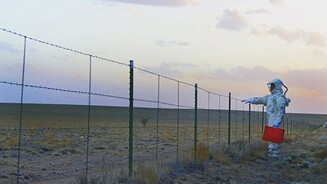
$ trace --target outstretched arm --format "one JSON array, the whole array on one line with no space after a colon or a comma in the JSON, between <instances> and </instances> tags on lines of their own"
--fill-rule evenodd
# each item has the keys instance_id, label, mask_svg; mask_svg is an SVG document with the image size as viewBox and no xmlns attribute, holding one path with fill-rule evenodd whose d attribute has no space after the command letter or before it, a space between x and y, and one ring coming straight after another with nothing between
<instances>
[{"instance_id":1,"label":"outstretched arm","mask_svg":"<svg viewBox=\"0 0 327 184\"><path fill-rule=\"evenodd\" d=\"M267 103L267 96L269 95L262 97L257 97L249 98L241 101L244 102L247 104L247 103L256 104L262 104L266 105Z\"/></svg>"}]
</instances>

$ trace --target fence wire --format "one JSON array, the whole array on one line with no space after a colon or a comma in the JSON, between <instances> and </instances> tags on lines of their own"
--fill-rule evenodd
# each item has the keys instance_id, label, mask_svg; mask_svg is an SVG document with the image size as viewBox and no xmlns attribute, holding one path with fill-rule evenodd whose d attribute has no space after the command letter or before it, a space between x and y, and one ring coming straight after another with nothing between
<instances>
[{"instance_id":1,"label":"fence wire","mask_svg":"<svg viewBox=\"0 0 327 184\"><path fill-rule=\"evenodd\" d=\"M0 156L3 161L3 165L0 170L3 174L0 179L0 183L26 183L47 180L59 181L65 178L67 182L73 182L78 178L87 182L94 176L101 174L105 171L110 171L112 177L119 176L120 172L128 172L133 177L132 171L140 164L144 163L157 165L167 162L179 162L186 159L197 159L197 152L203 145L214 150L237 141L251 141L255 139L260 139L267 121L264 106L246 105L239 99L229 95L221 94L203 88L199 85L182 81L128 64L87 53L37 39L5 29L0 27L0 31L23 38L23 60L14 59L15 63L21 65L21 81L8 77L0 78L1 94L3 100L0 104L0 131L2 136L0 140ZM296 115L286 114L283 120L283 127L287 136L314 129L314 125L299 120ZM66 54L74 53L80 57L66 59L61 57L62 62L54 63L38 62L48 58L61 59L57 56L42 56L48 51L43 47L50 47L50 52L59 52L51 48L62 50ZM79 84L74 74L68 74L64 77L60 78L61 68L72 70L78 68L83 71L81 76L83 82ZM52 67L56 68L59 76L50 72L40 78L36 71ZM44 48L44 53L28 52L34 49L33 43ZM17 96L17 100L5 100L11 95ZM43 101L39 99L46 95ZM17 90L21 93L12 93Z\"/></svg>"}]
</instances>

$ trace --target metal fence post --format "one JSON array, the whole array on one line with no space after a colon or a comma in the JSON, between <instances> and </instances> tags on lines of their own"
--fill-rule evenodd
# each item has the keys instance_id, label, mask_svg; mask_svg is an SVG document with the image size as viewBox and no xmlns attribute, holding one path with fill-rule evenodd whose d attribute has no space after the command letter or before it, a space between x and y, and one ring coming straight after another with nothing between
<instances>
[{"instance_id":1,"label":"metal fence post","mask_svg":"<svg viewBox=\"0 0 327 184\"><path fill-rule=\"evenodd\" d=\"M88 113L87 130L87 145L86 162L86 181L88 181L88 170L89 154L89 143L90 127L90 123L91 107L91 88L92 72L91 74L92 68L92 57L90 54L89 59L89 83L88 100Z\"/></svg>"},{"instance_id":2,"label":"metal fence post","mask_svg":"<svg viewBox=\"0 0 327 184\"><path fill-rule=\"evenodd\" d=\"M19 183L20 169L20 160L21 142L21 133L22 129L23 111L23 106L24 88L25 74L26 56L26 36L24 36L24 44L23 57L22 74L21 94L20 105L20 114L19 129L18 144L17 169L17 184Z\"/></svg>"},{"instance_id":3,"label":"metal fence post","mask_svg":"<svg viewBox=\"0 0 327 184\"><path fill-rule=\"evenodd\" d=\"M219 94L219 100L218 115L218 144L220 148L220 143L221 139L220 141L221 137L221 97Z\"/></svg>"},{"instance_id":4,"label":"metal fence post","mask_svg":"<svg viewBox=\"0 0 327 184\"><path fill-rule=\"evenodd\" d=\"M230 147L230 135L231 121L231 92L229 92L229 104L228 119L228 150Z\"/></svg>"},{"instance_id":5,"label":"metal fence post","mask_svg":"<svg viewBox=\"0 0 327 184\"><path fill-rule=\"evenodd\" d=\"M133 108L134 92L134 61L132 60L130 60L130 78L129 95L129 177L133 176L132 175L133 167L133 117L134 117L133 113L134 107Z\"/></svg>"},{"instance_id":6,"label":"metal fence post","mask_svg":"<svg viewBox=\"0 0 327 184\"><path fill-rule=\"evenodd\" d=\"M244 141L244 137L245 125L245 112L244 103L241 105L243 105L242 112L242 141Z\"/></svg>"},{"instance_id":7,"label":"metal fence post","mask_svg":"<svg viewBox=\"0 0 327 184\"><path fill-rule=\"evenodd\" d=\"M237 102L238 102L236 98L235 100L235 138L236 142L238 139L238 135L237 137L238 133L238 128L237 123L238 125L237 120L238 122L238 116L237 118L238 113Z\"/></svg>"},{"instance_id":8,"label":"metal fence post","mask_svg":"<svg viewBox=\"0 0 327 184\"><path fill-rule=\"evenodd\" d=\"M160 109L159 111L160 105L159 107L160 101L160 75L158 75L158 82L157 97L157 120L156 124L157 122L156 129L157 129L156 132L156 164L158 164L158 155L159 139L159 115Z\"/></svg>"},{"instance_id":9,"label":"metal fence post","mask_svg":"<svg viewBox=\"0 0 327 184\"><path fill-rule=\"evenodd\" d=\"M249 131L248 129L249 135L249 141L250 143L251 135L251 105L249 102Z\"/></svg>"},{"instance_id":10,"label":"metal fence post","mask_svg":"<svg viewBox=\"0 0 327 184\"><path fill-rule=\"evenodd\" d=\"M198 105L198 85L199 84L195 83L195 105L194 110L195 110L194 114L195 112L194 117L195 117L194 120L194 161L196 164L197 160L197 117L198 113L197 115Z\"/></svg>"},{"instance_id":11,"label":"metal fence post","mask_svg":"<svg viewBox=\"0 0 327 184\"><path fill-rule=\"evenodd\" d=\"M180 107L180 95L179 97L180 93L179 95L180 91L180 83L178 80L177 97L177 156L176 160L177 158L177 163L179 163L179 131L180 115L180 111L179 113Z\"/></svg>"},{"instance_id":12,"label":"metal fence post","mask_svg":"<svg viewBox=\"0 0 327 184\"><path fill-rule=\"evenodd\" d=\"M207 135L207 146L209 146L209 130L210 116L210 92L208 92L208 100L207 98L208 102L208 106L207 117L207 133L206 131Z\"/></svg>"}]
</instances>

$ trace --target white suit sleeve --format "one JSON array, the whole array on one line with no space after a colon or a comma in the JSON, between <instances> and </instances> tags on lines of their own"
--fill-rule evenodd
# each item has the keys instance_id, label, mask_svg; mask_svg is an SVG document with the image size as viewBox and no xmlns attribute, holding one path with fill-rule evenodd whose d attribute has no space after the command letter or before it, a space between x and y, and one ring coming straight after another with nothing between
<instances>
[{"instance_id":1,"label":"white suit sleeve","mask_svg":"<svg viewBox=\"0 0 327 184\"><path fill-rule=\"evenodd\" d=\"M277 107L277 115L275 120L273 124L274 127L280 127L281 122L282 122L283 117L285 113L285 107L280 106L282 107Z\"/></svg>"},{"instance_id":2,"label":"white suit sleeve","mask_svg":"<svg viewBox=\"0 0 327 184\"><path fill-rule=\"evenodd\" d=\"M249 98L243 101L246 103L256 104L260 104L267 105L268 94L267 96L261 97L257 97Z\"/></svg>"}]
</instances>

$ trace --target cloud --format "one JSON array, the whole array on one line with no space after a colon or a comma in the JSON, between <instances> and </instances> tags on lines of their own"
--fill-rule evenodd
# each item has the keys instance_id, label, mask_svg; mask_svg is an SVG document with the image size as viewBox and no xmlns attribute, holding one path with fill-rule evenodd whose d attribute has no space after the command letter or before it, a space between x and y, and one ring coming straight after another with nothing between
<instances>
[{"instance_id":1,"label":"cloud","mask_svg":"<svg viewBox=\"0 0 327 184\"><path fill-rule=\"evenodd\" d=\"M324 86L327 84L327 80L325 76L327 72L327 68L316 69L300 70L290 70L286 72L276 72L272 71L267 68L261 66L257 66L252 68L240 67L234 68L229 71L223 69L219 69L215 70L213 74L219 79L228 81L233 82L241 82L260 81L267 82L275 78L280 78L290 89L292 96L298 97L311 98L316 98L327 99L327 88Z\"/></svg>"},{"instance_id":2,"label":"cloud","mask_svg":"<svg viewBox=\"0 0 327 184\"><path fill-rule=\"evenodd\" d=\"M310 45L319 47L323 47L325 46L326 38L322 33L318 32L307 32L303 30L298 29L293 31L287 29L281 26L273 27L269 27L265 25L262 26L257 28L253 28L251 32L251 34L258 36L276 36L285 41L289 43L292 43L296 41L301 41L305 43L306 45L310 46Z\"/></svg>"},{"instance_id":3,"label":"cloud","mask_svg":"<svg viewBox=\"0 0 327 184\"><path fill-rule=\"evenodd\" d=\"M247 14L262 14L271 13L267 10L265 9L259 9L255 10L251 10L244 12Z\"/></svg>"},{"instance_id":4,"label":"cloud","mask_svg":"<svg viewBox=\"0 0 327 184\"><path fill-rule=\"evenodd\" d=\"M172 46L188 46L189 44L189 42L175 41L173 40L169 41L165 41L160 39L156 41L155 44L161 46L167 47Z\"/></svg>"},{"instance_id":5,"label":"cloud","mask_svg":"<svg viewBox=\"0 0 327 184\"><path fill-rule=\"evenodd\" d=\"M183 67L194 68L195 66L196 65L185 63L171 63L170 65L174 66Z\"/></svg>"},{"instance_id":6,"label":"cloud","mask_svg":"<svg viewBox=\"0 0 327 184\"><path fill-rule=\"evenodd\" d=\"M180 74L180 71L177 70L169 64L165 63L162 63L159 67L155 67L145 66L144 69L158 74L160 75L175 76Z\"/></svg>"},{"instance_id":7,"label":"cloud","mask_svg":"<svg viewBox=\"0 0 327 184\"><path fill-rule=\"evenodd\" d=\"M307 45L313 45L321 47L324 47L325 46L326 38L322 33L318 32L312 32L308 33L306 38L305 41Z\"/></svg>"},{"instance_id":8,"label":"cloud","mask_svg":"<svg viewBox=\"0 0 327 184\"><path fill-rule=\"evenodd\" d=\"M290 31L282 27L278 26L279 27L274 27L269 30L268 29L268 34L275 35L276 35L283 40L289 43L295 42L294 41L302 38L305 34L305 32L300 30L292 31Z\"/></svg>"},{"instance_id":9,"label":"cloud","mask_svg":"<svg viewBox=\"0 0 327 184\"><path fill-rule=\"evenodd\" d=\"M271 3L277 5L283 4L284 2L284 0L269 0L270 2Z\"/></svg>"},{"instance_id":10,"label":"cloud","mask_svg":"<svg viewBox=\"0 0 327 184\"><path fill-rule=\"evenodd\" d=\"M126 3L143 5L158 6L174 7L178 7L190 5L197 5L199 4L199 0L99 0L97 1L108 2L119 2Z\"/></svg>"},{"instance_id":11,"label":"cloud","mask_svg":"<svg viewBox=\"0 0 327 184\"><path fill-rule=\"evenodd\" d=\"M327 57L325 56L327 56L324 52L324 51L318 49L314 49L309 53L313 56L319 58L323 58L327 59Z\"/></svg>"},{"instance_id":12,"label":"cloud","mask_svg":"<svg viewBox=\"0 0 327 184\"><path fill-rule=\"evenodd\" d=\"M233 10L225 9L222 17L217 24L217 28L221 28L226 30L239 31L243 30L247 25L244 18L237 10Z\"/></svg>"},{"instance_id":13,"label":"cloud","mask_svg":"<svg viewBox=\"0 0 327 184\"><path fill-rule=\"evenodd\" d=\"M8 52L12 54L18 54L19 52L19 50L15 48L14 47L14 46L8 43L0 41L0 51L4 51Z\"/></svg>"},{"instance_id":14,"label":"cloud","mask_svg":"<svg viewBox=\"0 0 327 184\"><path fill-rule=\"evenodd\" d=\"M273 72L266 68L261 66L257 66L252 68L238 67L231 69L233 70L227 71L226 71L222 69L217 69L214 71L214 75L219 78L225 80L247 81L251 80L252 81L258 80L259 79L263 77L261 76L265 76L265 78L269 78L270 79L274 78L279 75L279 73Z\"/></svg>"},{"instance_id":15,"label":"cloud","mask_svg":"<svg viewBox=\"0 0 327 184\"><path fill-rule=\"evenodd\" d=\"M326 89L327 80L325 76L327 72L327 68L323 68L319 69L301 70L294 70L288 71L286 76L289 83L298 88L306 88L312 90L316 90L319 91L314 93L316 94L320 94L326 97L327 97L327 87Z\"/></svg>"}]
</instances>

